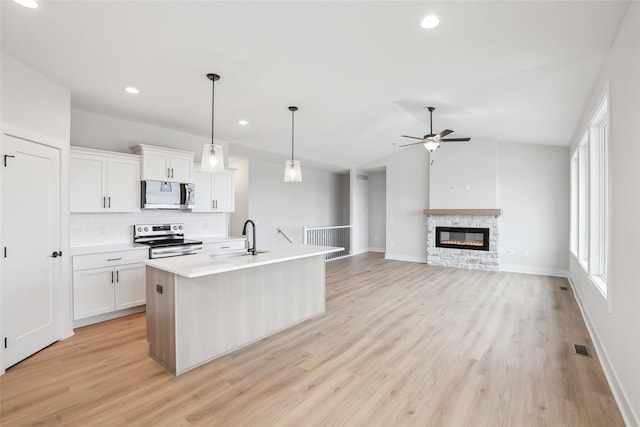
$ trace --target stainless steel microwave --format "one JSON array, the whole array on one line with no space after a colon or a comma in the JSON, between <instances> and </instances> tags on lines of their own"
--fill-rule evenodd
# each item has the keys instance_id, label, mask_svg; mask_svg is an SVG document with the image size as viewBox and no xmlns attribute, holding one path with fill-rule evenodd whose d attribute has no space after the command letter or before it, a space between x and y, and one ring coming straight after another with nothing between
<instances>
[{"instance_id":1,"label":"stainless steel microwave","mask_svg":"<svg viewBox=\"0 0 640 427\"><path fill-rule=\"evenodd\" d=\"M143 180L141 183L141 208L146 209L193 209L195 202L195 184L191 183L182 183L162 181Z\"/></svg>"}]
</instances>

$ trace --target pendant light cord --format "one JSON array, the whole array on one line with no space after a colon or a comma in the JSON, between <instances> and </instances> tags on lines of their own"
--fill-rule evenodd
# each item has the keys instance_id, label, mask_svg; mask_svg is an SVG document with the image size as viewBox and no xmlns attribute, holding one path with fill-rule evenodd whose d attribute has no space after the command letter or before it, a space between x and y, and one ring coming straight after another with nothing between
<instances>
[{"instance_id":1,"label":"pendant light cord","mask_svg":"<svg viewBox=\"0 0 640 427\"><path fill-rule=\"evenodd\" d=\"M214 107L215 91L215 78L212 78L212 104L211 133L211 145L214 146L214 117L215 111Z\"/></svg>"},{"instance_id":2,"label":"pendant light cord","mask_svg":"<svg viewBox=\"0 0 640 427\"><path fill-rule=\"evenodd\" d=\"M294 116L295 110L292 109L292 129L291 133L292 137L292 164L294 160Z\"/></svg>"}]
</instances>

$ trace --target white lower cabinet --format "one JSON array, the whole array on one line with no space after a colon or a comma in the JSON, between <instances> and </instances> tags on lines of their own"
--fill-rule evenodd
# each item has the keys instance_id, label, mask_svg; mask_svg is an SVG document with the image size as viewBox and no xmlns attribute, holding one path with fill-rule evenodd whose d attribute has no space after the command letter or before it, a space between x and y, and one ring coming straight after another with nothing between
<instances>
[{"instance_id":1,"label":"white lower cabinet","mask_svg":"<svg viewBox=\"0 0 640 427\"><path fill-rule=\"evenodd\" d=\"M145 282L146 278L146 266L142 261L148 258L148 251L139 251L117 252L98 254L73 256L73 280L74 320L77 320L138 306L145 304L146 300Z\"/></svg>"}]
</instances>

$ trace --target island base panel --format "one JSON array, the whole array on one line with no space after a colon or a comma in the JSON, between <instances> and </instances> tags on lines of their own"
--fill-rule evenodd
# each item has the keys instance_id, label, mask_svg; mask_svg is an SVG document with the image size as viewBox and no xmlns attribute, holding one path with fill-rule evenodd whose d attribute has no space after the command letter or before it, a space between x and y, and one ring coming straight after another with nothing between
<instances>
[{"instance_id":1,"label":"island base panel","mask_svg":"<svg viewBox=\"0 0 640 427\"><path fill-rule=\"evenodd\" d=\"M147 266L146 277L146 287L147 309L146 317L147 325L147 340L149 344L149 355L173 373L176 373L175 323L175 289L176 275L168 272Z\"/></svg>"},{"instance_id":2,"label":"island base panel","mask_svg":"<svg viewBox=\"0 0 640 427\"><path fill-rule=\"evenodd\" d=\"M171 317L175 323L166 319L162 320L152 315L154 322L162 322L165 326L148 335L150 343L150 355L175 373L180 374L229 352L280 331L324 312L325 308L325 267L324 254L310 257L193 278L187 278L151 268L154 272L148 275L148 292L158 293L155 289L156 281L173 288L173 293L165 289L156 297L153 306L158 309L158 316ZM173 344L152 344L152 339L175 340ZM175 348L173 360L165 354Z\"/></svg>"}]
</instances>

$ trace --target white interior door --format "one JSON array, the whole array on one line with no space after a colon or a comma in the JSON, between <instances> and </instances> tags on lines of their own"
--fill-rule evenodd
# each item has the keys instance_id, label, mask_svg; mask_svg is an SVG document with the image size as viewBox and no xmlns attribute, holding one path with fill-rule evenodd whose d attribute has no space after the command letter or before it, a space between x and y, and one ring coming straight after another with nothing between
<instances>
[{"instance_id":1,"label":"white interior door","mask_svg":"<svg viewBox=\"0 0 640 427\"><path fill-rule=\"evenodd\" d=\"M52 257L53 252L61 251L60 220L60 150L7 135L2 135L2 204L1 229L2 247L1 298L3 367L7 368L59 339L58 291L60 283L61 257Z\"/></svg>"}]
</instances>

